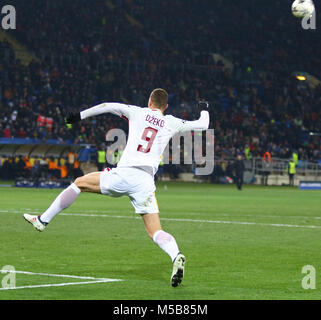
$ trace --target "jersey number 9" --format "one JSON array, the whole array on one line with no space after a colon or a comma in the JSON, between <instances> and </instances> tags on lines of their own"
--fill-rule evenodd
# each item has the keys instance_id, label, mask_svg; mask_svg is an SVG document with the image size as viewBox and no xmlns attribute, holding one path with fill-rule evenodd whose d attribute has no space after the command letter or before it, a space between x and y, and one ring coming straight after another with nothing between
<instances>
[{"instance_id":1,"label":"jersey number 9","mask_svg":"<svg viewBox=\"0 0 321 320\"><path fill-rule=\"evenodd\" d=\"M146 147L143 147L143 145L139 144L137 148L137 151L144 153L149 153L151 149L153 143L158 131L157 129L150 127L146 127L142 135L141 139L147 142L147 143Z\"/></svg>"}]
</instances>

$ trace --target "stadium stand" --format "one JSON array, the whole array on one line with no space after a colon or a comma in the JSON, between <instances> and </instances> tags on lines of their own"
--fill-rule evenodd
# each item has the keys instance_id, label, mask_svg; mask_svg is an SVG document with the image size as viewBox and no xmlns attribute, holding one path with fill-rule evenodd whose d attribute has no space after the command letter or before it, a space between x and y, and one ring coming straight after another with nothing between
<instances>
[{"instance_id":1,"label":"stadium stand","mask_svg":"<svg viewBox=\"0 0 321 320\"><path fill-rule=\"evenodd\" d=\"M244 0L240 2L209 1L147 1L97 0L94 6L86 0L68 1L27 1L13 0L22 13L17 21L17 30L11 35L38 59L25 66L17 57L17 50L6 40L0 42L1 65L0 74L0 139L27 138L38 139L45 142L53 138L64 144L100 146L105 139L106 131L113 128L127 129L127 123L111 114L84 121L78 126L67 128L64 123L64 116L70 111L80 110L104 101L121 101L139 105L146 105L149 92L156 87L165 87L170 95L170 112L177 116L189 119L195 118L195 101L200 97L208 99L212 104L211 127L215 129L215 155L219 161L226 161L240 151L248 156L261 158L267 152L274 158L289 159L296 150L300 160L318 163L321 159L321 83L321 62L313 52L321 51L316 32L303 30L298 22L290 16L278 15L282 10L275 10L275 6L283 7L289 4L285 1L275 1L273 8L263 3L253 12L254 0ZM313 76L314 82L298 81L295 76L299 71ZM235 28L228 22L232 19L237 22L239 28ZM169 171L174 178L178 172L171 167ZM258 19L258 9L261 13Z\"/></svg>"}]
</instances>

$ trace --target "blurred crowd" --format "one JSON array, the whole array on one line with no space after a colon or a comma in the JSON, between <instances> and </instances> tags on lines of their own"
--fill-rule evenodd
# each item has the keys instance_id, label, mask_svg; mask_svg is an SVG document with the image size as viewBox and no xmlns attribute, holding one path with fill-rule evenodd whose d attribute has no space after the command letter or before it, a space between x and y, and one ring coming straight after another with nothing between
<instances>
[{"instance_id":1,"label":"blurred crowd","mask_svg":"<svg viewBox=\"0 0 321 320\"><path fill-rule=\"evenodd\" d=\"M35 180L48 179L54 180L67 179L74 179L84 174L81 169L79 160L77 158L77 154L68 151L67 157L56 158L54 157L21 156L13 157L0 157L0 178L4 180L25 179L31 178Z\"/></svg>"},{"instance_id":2,"label":"blurred crowd","mask_svg":"<svg viewBox=\"0 0 321 320\"><path fill-rule=\"evenodd\" d=\"M306 71L321 80L321 61L318 56L321 44L316 30L303 30L300 23L291 14L288 1L276 0L271 7L269 0L259 4L253 0L232 1L192 0L154 0L97 0L90 2L83 0L70 1L56 0L12 0L17 10L17 30L10 33L37 56L38 60L25 67L17 58L8 41L0 42L1 65L0 72L0 138L27 137L100 145L105 140L106 132L113 128L127 129L127 122L112 115L106 115L86 120L70 128L65 127L64 118L69 111L81 110L105 101L114 101L146 106L150 91L156 87L163 87L169 92L170 104L169 113L190 120L198 117L195 106L198 98L210 100L211 110L211 128L215 128L215 156L222 158L234 157L240 151L251 157L261 157L267 151L272 157L289 158L295 149L302 160L317 161L321 159L321 91L320 85L311 88L306 81L298 81L292 73L296 71ZM46 120L42 123L38 117L42 117Z\"/></svg>"}]
</instances>

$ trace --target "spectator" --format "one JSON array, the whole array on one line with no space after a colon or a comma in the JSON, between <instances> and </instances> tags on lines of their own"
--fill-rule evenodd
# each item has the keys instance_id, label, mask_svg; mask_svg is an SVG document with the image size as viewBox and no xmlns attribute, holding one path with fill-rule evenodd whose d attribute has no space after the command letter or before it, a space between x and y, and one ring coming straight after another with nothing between
<instances>
[{"instance_id":1,"label":"spectator","mask_svg":"<svg viewBox=\"0 0 321 320\"><path fill-rule=\"evenodd\" d=\"M23 161L23 157L20 155L18 160L16 164L16 177L24 177L25 175L25 164L26 166L24 159Z\"/></svg>"},{"instance_id":2,"label":"spectator","mask_svg":"<svg viewBox=\"0 0 321 320\"><path fill-rule=\"evenodd\" d=\"M11 130L9 125L7 125L3 131L3 137L6 138L11 138Z\"/></svg>"},{"instance_id":3,"label":"spectator","mask_svg":"<svg viewBox=\"0 0 321 320\"><path fill-rule=\"evenodd\" d=\"M58 165L57 164L56 160L52 157L51 157L48 163L48 169L49 177L53 179L59 179L61 175L61 173Z\"/></svg>"},{"instance_id":4,"label":"spectator","mask_svg":"<svg viewBox=\"0 0 321 320\"><path fill-rule=\"evenodd\" d=\"M235 183L237 187L238 190L242 190L243 183L243 179L244 173L245 168L242 155L243 154L239 153L238 152L236 161L234 163L235 179Z\"/></svg>"},{"instance_id":5,"label":"spectator","mask_svg":"<svg viewBox=\"0 0 321 320\"><path fill-rule=\"evenodd\" d=\"M0 133L2 137L37 137L43 140L58 138L62 142L82 143L98 145L105 139L106 130L113 128L128 130L127 123L111 115L83 121L80 127L66 128L63 119L68 111L83 109L105 100L128 101L133 104L144 105L146 92L157 86L164 86L170 93L170 110L174 115L188 119L196 118L193 104L198 97L206 97L213 107L210 127L215 129L215 155L220 158L235 155L235 149L246 150L246 158L260 157L265 150L270 150L272 157L288 158L290 150L296 149L301 160L320 161L321 140L316 136L310 136L309 132L321 132L321 113L320 106L321 86L312 89L304 82L298 82L291 74L292 70L304 70L321 79L321 63L316 54L321 45L316 33L303 31L294 18L283 13L288 10L287 2L276 0L272 5L263 2L253 10L253 1L232 2L204 0L176 1L123 1L113 10L102 0L97 0L94 7L87 1L13 1L20 13L19 26L13 36L37 55L38 60L27 66L22 65L16 58L13 49L7 41L0 42L1 65L0 78ZM48 126L36 127L39 116L52 120ZM128 16L134 18L141 26L134 25L128 29ZM260 15L260 23L250 23ZM177 170L172 166L172 175L177 176ZM213 52L225 58L213 58ZM177 20L177 12L184 18Z\"/></svg>"},{"instance_id":6,"label":"spectator","mask_svg":"<svg viewBox=\"0 0 321 320\"><path fill-rule=\"evenodd\" d=\"M296 173L296 166L294 161L292 160L294 159L290 159L288 164L287 171L287 172L289 176L289 186L294 186L294 177Z\"/></svg>"}]
</instances>

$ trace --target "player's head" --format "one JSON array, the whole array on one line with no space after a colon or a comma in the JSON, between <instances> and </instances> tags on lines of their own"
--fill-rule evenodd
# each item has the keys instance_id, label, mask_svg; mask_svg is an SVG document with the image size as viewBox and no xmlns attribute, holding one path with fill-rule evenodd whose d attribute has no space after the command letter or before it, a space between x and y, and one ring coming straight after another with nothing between
<instances>
[{"instance_id":1,"label":"player's head","mask_svg":"<svg viewBox=\"0 0 321 320\"><path fill-rule=\"evenodd\" d=\"M148 107L151 108L155 108L159 109L163 112L167 109L168 105L168 94L165 89L157 88L152 91L149 98Z\"/></svg>"}]
</instances>

